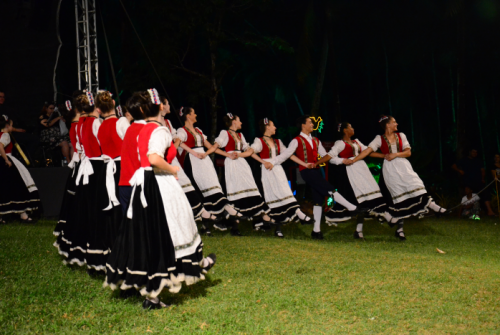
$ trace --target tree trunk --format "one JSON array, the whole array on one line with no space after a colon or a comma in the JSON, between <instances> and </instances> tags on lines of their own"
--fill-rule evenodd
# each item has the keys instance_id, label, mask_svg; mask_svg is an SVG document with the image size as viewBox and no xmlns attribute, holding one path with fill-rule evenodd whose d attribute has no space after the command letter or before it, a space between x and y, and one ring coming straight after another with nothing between
<instances>
[{"instance_id":1,"label":"tree trunk","mask_svg":"<svg viewBox=\"0 0 500 335\"><path fill-rule=\"evenodd\" d=\"M317 78L315 92L311 109L311 116L318 116L319 110L321 99L322 91L324 83L326 69L328 56L328 36L326 32L325 32L323 40L320 63L318 70L318 76Z\"/></svg>"},{"instance_id":2,"label":"tree trunk","mask_svg":"<svg viewBox=\"0 0 500 335\"><path fill-rule=\"evenodd\" d=\"M462 0L461 7L458 15L457 22L457 66L457 125L456 135L457 141L457 150L456 155L459 160L465 153L464 151L468 143L466 128L465 101L465 14L464 1Z\"/></svg>"},{"instance_id":3,"label":"tree trunk","mask_svg":"<svg viewBox=\"0 0 500 335\"><path fill-rule=\"evenodd\" d=\"M432 53L432 69L434 88L435 97L436 109L437 124L438 130L439 155L439 160L440 172L443 172L443 166L442 145L442 134L440 122L440 114L439 103L437 87L435 64L434 53Z\"/></svg>"}]
</instances>

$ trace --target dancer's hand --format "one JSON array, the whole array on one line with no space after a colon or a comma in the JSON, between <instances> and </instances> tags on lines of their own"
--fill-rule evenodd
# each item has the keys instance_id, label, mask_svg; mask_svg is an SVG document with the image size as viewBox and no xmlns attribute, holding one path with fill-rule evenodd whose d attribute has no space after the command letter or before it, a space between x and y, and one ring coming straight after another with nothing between
<instances>
[{"instance_id":1,"label":"dancer's hand","mask_svg":"<svg viewBox=\"0 0 500 335\"><path fill-rule=\"evenodd\" d=\"M195 154L195 158L196 157L201 160L202 159L204 158L202 153L200 153L196 152Z\"/></svg>"},{"instance_id":2,"label":"dancer's hand","mask_svg":"<svg viewBox=\"0 0 500 335\"><path fill-rule=\"evenodd\" d=\"M397 157L395 153L389 153L391 154L386 154L385 157L386 160L391 161Z\"/></svg>"},{"instance_id":3,"label":"dancer's hand","mask_svg":"<svg viewBox=\"0 0 500 335\"><path fill-rule=\"evenodd\" d=\"M199 153L199 158L202 159L206 158L207 157L207 153L205 152L203 153Z\"/></svg>"},{"instance_id":4,"label":"dancer's hand","mask_svg":"<svg viewBox=\"0 0 500 335\"><path fill-rule=\"evenodd\" d=\"M172 166L173 173L172 171L172 173L176 180L178 180L179 179L178 174L178 173L180 170L181 169L177 166Z\"/></svg>"},{"instance_id":5,"label":"dancer's hand","mask_svg":"<svg viewBox=\"0 0 500 335\"><path fill-rule=\"evenodd\" d=\"M12 164L9 160L6 160L5 163L9 168L13 165Z\"/></svg>"},{"instance_id":6,"label":"dancer's hand","mask_svg":"<svg viewBox=\"0 0 500 335\"><path fill-rule=\"evenodd\" d=\"M313 169L317 166L316 165L315 163L307 163L307 169Z\"/></svg>"},{"instance_id":7,"label":"dancer's hand","mask_svg":"<svg viewBox=\"0 0 500 335\"><path fill-rule=\"evenodd\" d=\"M354 162L350 159L343 159L343 164L346 165L352 165Z\"/></svg>"},{"instance_id":8,"label":"dancer's hand","mask_svg":"<svg viewBox=\"0 0 500 335\"><path fill-rule=\"evenodd\" d=\"M264 162L264 167L268 170L272 170L273 166L273 164L269 162Z\"/></svg>"},{"instance_id":9,"label":"dancer's hand","mask_svg":"<svg viewBox=\"0 0 500 335\"><path fill-rule=\"evenodd\" d=\"M237 152L233 152L230 154L230 158L233 160L235 160L239 158L238 154Z\"/></svg>"}]
</instances>

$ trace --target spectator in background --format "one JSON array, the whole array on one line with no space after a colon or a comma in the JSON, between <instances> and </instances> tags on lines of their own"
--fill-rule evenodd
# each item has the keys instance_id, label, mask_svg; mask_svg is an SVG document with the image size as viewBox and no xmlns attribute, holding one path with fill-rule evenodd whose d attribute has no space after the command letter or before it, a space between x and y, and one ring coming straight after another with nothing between
<instances>
[{"instance_id":1,"label":"spectator in background","mask_svg":"<svg viewBox=\"0 0 500 335\"><path fill-rule=\"evenodd\" d=\"M492 166L491 167L491 171L492 177L493 179L498 178L500 181L500 155L498 152L494 157L494 162Z\"/></svg>"},{"instance_id":2,"label":"spectator in background","mask_svg":"<svg viewBox=\"0 0 500 335\"><path fill-rule=\"evenodd\" d=\"M453 169L459 173L462 179L462 186L468 186L472 191L477 193L481 191L485 185L485 179L486 173L483 165L481 161L478 157L478 149L472 148L469 152L467 157L463 158L456 163L452 165L452 169ZM487 215L491 216L495 215L491 207L491 202L485 199L484 200L484 204L487 210Z\"/></svg>"},{"instance_id":3,"label":"spectator in background","mask_svg":"<svg viewBox=\"0 0 500 335\"><path fill-rule=\"evenodd\" d=\"M61 135L60 131L59 122L61 119L64 122L63 116L54 114L55 107L55 103L49 102L44 104L39 119L40 137L40 141L50 147L50 149L54 149L58 146L61 147L62 154L66 160L67 164L71 161L71 157L73 154L73 149L70 144L69 135Z\"/></svg>"},{"instance_id":4,"label":"spectator in background","mask_svg":"<svg viewBox=\"0 0 500 335\"><path fill-rule=\"evenodd\" d=\"M0 115L14 115L14 113L10 113L7 109L8 109L7 105L5 103L6 98L5 97L5 92L1 90L0 91ZM22 133L26 132L26 130L19 128L12 127L11 130L11 132L22 132Z\"/></svg>"},{"instance_id":5,"label":"spectator in background","mask_svg":"<svg viewBox=\"0 0 500 335\"><path fill-rule=\"evenodd\" d=\"M479 219L479 213L481 209L480 206L480 198L477 194L473 193L470 187L466 186L465 191L466 195L462 198L461 205L459 211L459 216L463 217L467 217L470 219Z\"/></svg>"}]
</instances>

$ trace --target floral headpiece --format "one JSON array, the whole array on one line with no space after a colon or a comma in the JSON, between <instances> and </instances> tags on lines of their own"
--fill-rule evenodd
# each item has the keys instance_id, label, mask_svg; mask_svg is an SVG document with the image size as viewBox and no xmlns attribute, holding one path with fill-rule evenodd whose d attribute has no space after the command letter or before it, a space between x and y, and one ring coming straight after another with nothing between
<instances>
[{"instance_id":1,"label":"floral headpiece","mask_svg":"<svg viewBox=\"0 0 500 335\"><path fill-rule=\"evenodd\" d=\"M380 118L379 123L389 118L387 117L389 116L384 116Z\"/></svg>"},{"instance_id":2,"label":"floral headpiece","mask_svg":"<svg viewBox=\"0 0 500 335\"><path fill-rule=\"evenodd\" d=\"M72 109L71 101L69 100L68 99L65 103L66 109L69 111L73 110Z\"/></svg>"},{"instance_id":3,"label":"floral headpiece","mask_svg":"<svg viewBox=\"0 0 500 335\"><path fill-rule=\"evenodd\" d=\"M104 90L98 89L97 93L99 94L100 93L108 93L112 98L113 94L112 93L106 90Z\"/></svg>"},{"instance_id":4,"label":"floral headpiece","mask_svg":"<svg viewBox=\"0 0 500 335\"><path fill-rule=\"evenodd\" d=\"M154 88L147 90L151 98L151 100L153 104L159 105L161 104L157 90Z\"/></svg>"},{"instance_id":5,"label":"floral headpiece","mask_svg":"<svg viewBox=\"0 0 500 335\"><path fill-rule=\"evenodd\" d=\"M269 124L269 122L268 118L264 118L264 124L267 125Z\"/></svg>"},{"instance_id":6,"label":"floral headpiece","mask_svg":"<svg viewBox=\"0 0 500 335\"><path fill-rule=\"evenodd\" d=\"M338 132L342 131L341 130L342 123L339 123L338 126Z\"/></svg>"},{"instance_id":7,"label":"floral headpiece","mask_svg":"<svg viewBox=\"0 0 500 335\"><path fill-rule=\"evenodd\" d=\"M183 116L183 108L185 107L181 107L179 111L179 115L182 116Z\"/></svg>"},{"instance_id":8,"label":"floral headpiece","mask_svg":"<svg viewBox=\"0 0 500 335\"><path fill-rule=\"evenodd\" d=\"M6 122L7 121L9 120L9 119L7 115L2 115Z\"/></svg>"},{"instance_id":9,"label":"floral headpiece","mask_svg":"<svg viewBox=\"0 0 500 335\"><path fill-rule=\"evenodd\" d=\"M234 118L233 114L229 113L227 113L227 116L232 120Z\"/></svg>"},{"instance_id":10,"label":"floral headpiece","mask_svg":"<svg viewBox=\"0 0 500 335\"><path fill-rule=\"evenodd\" d=\"M94 98L92 93L88 91L85 92L89 101L89 105L92 106L94 105Z\"/></svg>"},{"instance_id":11,"label":"floral headpiece","mask_svg":"<svg viewBox=\"0 0 500 335\"><path fill-rule=\"evenodd\" d=\"M122 108L120 105L116 107L116 111L117 111L119 117L122 117L123 115Z\"/></svg>"}]
</instances>

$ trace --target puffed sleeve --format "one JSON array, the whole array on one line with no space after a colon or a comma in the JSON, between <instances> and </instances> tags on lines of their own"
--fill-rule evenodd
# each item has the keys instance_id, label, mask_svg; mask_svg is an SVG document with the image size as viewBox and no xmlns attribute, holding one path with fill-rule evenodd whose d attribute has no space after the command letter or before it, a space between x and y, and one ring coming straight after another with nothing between
<instances>
[{"instance_id":1,"label":"puffed sleeve","mask_svg":"<svg viewBox=\"0 0 500 335\"><path fill-rule=\"evenodd\" d=\"M96 118L93 123L92 126L92 130L93 134L97 140L100 145L100 143L98 139L98 133L100 126L102 122L100 118Z\"/></svg>"},{"instance_id":2,"label":"puffed sleeve","mask_svg":"<svg viewBox=\"0 0 500 335\"><path fill-rule=\"evenodd\" d=\"M1 142L4 146L5 147L10 144L11 140L9 134L7 133L3 133L1 137L0 138L0 144Z\"/></svg>"},{"instance_id":3,"label":"puffed sleeve","mask_svg":"<svg viewBox=\"0 0 500 335\"><path fill-rule=\"evenodd\" d=\"M202 134L203 138L203 143L206 139L207 141L207 136L203 133L201 129L196 127L197 130Z\"/></svg>"},{"instance_id":4,"label":"puffed sleeve","mask_svg":"<svg viewBox=\"0 0 500 335\"><path fill-rule=\"evenodd\" d=\"M405 148L410 148L411 150L411 147L409 143L405 134L403 133L399 133L399 135L401 139L403 146L403 150L407 149Z\"/></svg>"},{"instance_id":5,"label":"puffed sleeve","mask_svg":"<svg viewBox=\"0 0 500 335\"><path fill-rule=\"evenodd\" d=\"M166 120L166 123L167 121L170 129L171 129L171 133L173 140L177 139L178 138L177 135L177 130L173 127L171 122L169 121L171 120Z\"/></svg>"},{"instance_id":6,"label":"puffed sleeve","mask_svg":"<svg viewBox=\"0 0 500 335\"><path fill-rule=\"evenodd\" d=\"M176 133L177 139L178 137L181 141L181 143L182 143L186 142L188 137L186 132L184 128L179 128Z\"/></svg>"},{"instance_id":7,"label":"puffed sleeve","mask_svg":"<svg viewBox=\"0 0 500 335\"><path fill-rule=\"evenodd\" d=\"M339 153L343 151L345 148L345 143L339 140L335 142L333 147L332 147L328 153L328 154L331 158L329 162L335 165L339 165L343 164L343 159L339 157L338 158Z\"/></svg>"},{"instance_id":8,"label":"puffed sleeve","mask_svg":"<svg viewBox=\"0 0 500 335\"><path fill-rule=\"evenodd\" d=\"M219 148L223 148L227 145L229 140L228 137L228 132L224 130L222 130L219 135L215 140L215 144L216 142L219 146Z\"/></svg>"},{"instance_id":9,"label":"puffed sleeve","mask_svg":"<svg viewBox=\"0 0 500 335\"><path fill-rule=\"evenodd\" d=\"M255 138L253 144L252 143L251 147L254 151L255 154L257 154L261 152L262 150L262 143L260 139L259 138Z\"/></svg>"},{"instance_id":10,"label":"puffed sleeve","mask_svg":"<svg viewBox=\"0 0 500 335\"><path fill-rule=\"evenodd\" d=\"M153 131L150 138L148 147L148 151L147 155L156 154L162 157L164 157L166 150L170 145L172 141L172 136L171 138L170 131L165 127L159 127Z\"/></svg>"},{"instance_id":11,"label":"puffed sleeve","mask_svg":"<svg viewBox=\"0 0 500 335\"><path fill-rule=\"evenodd\" d=\"M116 128L118 136L123 140L125 135L126 131L130 125L130 123L126 117L120 117L117 122L116 124Z\"/></svg>"},{"instance_id":12,"label":"puffed sleeve","mask_svg":"<svg viewBox=\"0 0 500 335\"><path fill-rule=\"evenodd\" d=\"M377 135L374 140L370 143L368 147L370 147L375 153L381 146L381 136L379 135Z\"/></svg>"},{"instance_id":13,"label":"puffed sleeve","mask_svg":"<svg viewBox=\"0 0 500 335\"><path fill-rule=\"evenodd\" d=\"M356 142L360 145L361 149L361 151L365 151L363 150L367 149L367 145L366 147L362 142L361 143L359 139L356 139Z\"/></svg>"},{"instance_id":14,"label":"puffed sleeve","mask_svg":"<svg viewBox=\"0 0 500 335\"><path fill-rule=\"evenodd\" d=\"M249 147L248 143L245 138L243 134L241 134L242 147L242 151L245 151L249 149Z\"/></svg>"}]
</instances>

